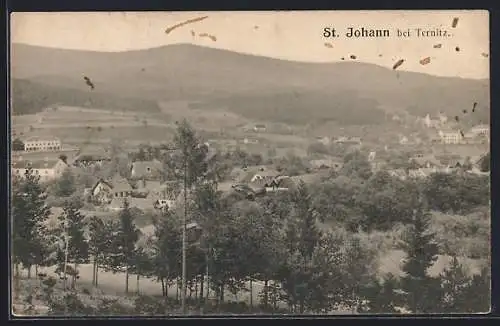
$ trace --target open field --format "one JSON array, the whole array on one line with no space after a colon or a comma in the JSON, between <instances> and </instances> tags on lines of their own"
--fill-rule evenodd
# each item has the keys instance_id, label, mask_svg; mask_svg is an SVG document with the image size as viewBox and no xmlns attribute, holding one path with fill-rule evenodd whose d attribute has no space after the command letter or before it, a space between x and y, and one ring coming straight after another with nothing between
<instances>
[{"instance_id":1,"label":"open field","mask_svg":"<svg viewBox=\"0 0 500 326\"><path fill-rule=\"evenodd\" d=\"M47 136L54 136L60 138L64 144L84 144L88 142L97 143L107 143L109 139L133 140L141 142L154 141L166 141L169 134L173 134L173 128L162 126L118 126L120 127L114 126L102 127L100 131L94 129L90 130L85 127L62 127L50 129L37 129L30 132L25 132L24 137L34 136L38 136L42 137ZM97 141L101 139L102 141Z\"/></svg>"}]
</instances>

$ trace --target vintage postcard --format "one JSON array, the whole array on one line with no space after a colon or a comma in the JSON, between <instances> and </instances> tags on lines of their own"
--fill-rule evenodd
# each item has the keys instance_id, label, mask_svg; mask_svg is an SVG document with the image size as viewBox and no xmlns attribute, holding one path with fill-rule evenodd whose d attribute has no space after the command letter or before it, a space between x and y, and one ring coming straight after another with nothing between
<instances>
[{"instance_id":1,"label":"vintage postcard","mask_svg":"<svg viewBox=\"0 0 500 326\"><path fill-rule=\"evenodd\" d=\"M484 313L490 312L490 131L489 12L477 10L442 11L111 12L15 13L10 16L11 164L11 303L14 316L66 316L289 315Z\"/></svg>"}]
</instances>

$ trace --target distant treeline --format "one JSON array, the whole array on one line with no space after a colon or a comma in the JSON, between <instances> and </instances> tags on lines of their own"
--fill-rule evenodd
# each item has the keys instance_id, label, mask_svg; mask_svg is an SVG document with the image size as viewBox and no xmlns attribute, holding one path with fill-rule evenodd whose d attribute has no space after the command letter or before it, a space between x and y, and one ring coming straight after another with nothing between
<instances>
[{"instance_id":1,"label":"distant treeline","mask_svg":"<svg viewBox=\"0 0 500 326\"><path fill-rule=\"evenodd\" d=\"M156 101L121 97L95 92L67 88L63 88L40 84L32 81L20 79L13 79L11 84L12 90L12 115L34 114L40 112L48 106L56 104L72 106L112 109L116 110L148 112L156 113L161 111Z\"/></svg>"}]
</instances>

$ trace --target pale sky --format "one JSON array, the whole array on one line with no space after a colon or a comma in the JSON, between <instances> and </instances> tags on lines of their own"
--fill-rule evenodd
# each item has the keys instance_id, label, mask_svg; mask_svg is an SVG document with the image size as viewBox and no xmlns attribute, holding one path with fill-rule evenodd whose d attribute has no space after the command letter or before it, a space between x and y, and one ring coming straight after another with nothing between
<instances>
[{"instance_id":1,"label":"pale sky","mask_svg":"<svg viewBox=\"0 0 500 326\"><path fill-rule=\"evenodd\" d=\"M460 11L445 10L439 11L312 11L226 12L106 12L79 13L75 12L15 13L11 15L11 42L51 47L100 51L123 51L149 48L178 43L188 43L289 60L315 62L334 62L355 55L357 61L372 63L390 68L400 59L406 60L398 69L444 76L457 76L467 78L489 78L489 16L487 11ZM349 26L377 29L390 29L391 38L346 38L344 34ZM416 37L415 28L433 30L446 28L451 37ZM185 25L165 34L165 28L200 16L209 16L205 20ZM342 34L337 38L324 39L323 27L334 27ZM395 35L397 28L404 30L410 28L413 35L407 38L399 38ZM216 42L206 37L199 37L200 32L216 36ZM430 64L423 65L418 62L427 57L431 57ZM452 22L455 17L459 19L456 28L452 28ZM331 43L333 48L326 47L325 42ZM437 44L442 44L441 48L433 48ZM192 37L192 30L197 35Z\"/></svg>"}]
</instances>

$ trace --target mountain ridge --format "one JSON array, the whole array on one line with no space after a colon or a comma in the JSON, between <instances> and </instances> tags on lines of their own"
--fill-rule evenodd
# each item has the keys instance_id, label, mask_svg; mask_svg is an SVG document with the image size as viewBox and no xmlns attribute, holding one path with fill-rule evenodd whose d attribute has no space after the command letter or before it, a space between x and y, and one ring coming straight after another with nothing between
<instances>
[{"instance_id":1,"label":"mountain ridge","mask_svg":"<svg viewBox=\"0 0 500 326\"><path fill-rule=\"evenodd\" d=\"M299 111L310 109L315 115L310 119L342 119L340 115L329 112L336 109L353 115L349 121L354 122L356 116L368 115L374 117L383 113L380 108L389 107L393 110L419 116L440 111L452 116L472 106L475 101L482 112L479 120L489 119L489 80L482 80L437 76L416 72L400 71L369 63L355 62L330 62L326 63L289 61L184 43L140 50L122 52L100 52L50 48L20 44L12 44L11 77L54 88L72 89L79 92L90 92L82 77L87 76L95 83L96 91L112 96L133 98L150 101L172 101L179 100L197 102L197 108L216 109L221 107L261 120L268 118L279 119L280 114L296 115L285 120L301 122L305 116Z\"/></svg>"}]
</instances>

